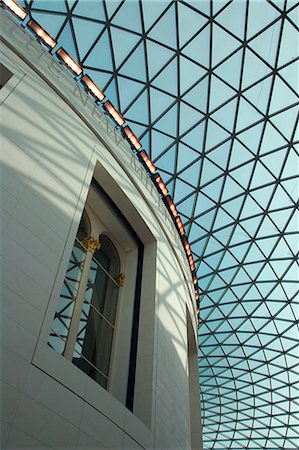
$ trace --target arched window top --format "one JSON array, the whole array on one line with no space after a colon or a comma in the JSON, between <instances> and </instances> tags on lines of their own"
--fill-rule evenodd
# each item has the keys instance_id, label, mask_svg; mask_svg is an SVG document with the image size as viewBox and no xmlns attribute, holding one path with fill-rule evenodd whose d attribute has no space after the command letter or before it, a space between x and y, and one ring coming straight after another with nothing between
<instances>
[{"instance_id":1,"label":"arched window top","mask_svg":"<svg viewBox=\"0 0 299 450\"><path fill-rule=\"evenodd\" d=\"M101 245L100 249L95 252L95 257L102 265L105 269L113 278L120 274L120 270L120 265L121 267L119 255L116 248L112 242L105 234L100 234L99 240Z\"/></svg>"},{"instance_id":2,"label":"arched window top","mask_svg":"<svg viewBox=\"0 0 299 450\"><path fill-rule=\"evenodd\" d=\"M77 237L80 242L84 241L84 239L88 238L90 235L91 231L91 227L89 218L87 214L86 210L84 210L82 216L78 229L77 233Z\"/></svg>"}]
</instances>

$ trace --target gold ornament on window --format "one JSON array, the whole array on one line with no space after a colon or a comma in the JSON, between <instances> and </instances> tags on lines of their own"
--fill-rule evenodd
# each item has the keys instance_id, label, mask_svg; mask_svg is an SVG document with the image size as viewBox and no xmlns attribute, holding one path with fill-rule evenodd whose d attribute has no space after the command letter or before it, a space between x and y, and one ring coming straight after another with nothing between
<instances>
[{"instance_id":1,"label":"gold ornament on window","mask_svg":"<svg viewBox=\"0 0 299 450\"><path fill-rule=\"evenodd\" d=\"M115 277L115 281L118 283L119 287L123 287L125 282L125 274L123 273L121 273Z\"/></svg>"},{"instance_id":2,"label":"gold ornament on window","mask_svg":"<svg viewBox=\"0 0 299 450\"><path fill-rule=\"evenodd\" d=\"M92 253L92 254L96 251L100 249L101 245L99 241L100 240L95 239L94 237L90 236L90 237L83 240L83 242L82 242L87 251Z\"/></svg>"}]
</instances>

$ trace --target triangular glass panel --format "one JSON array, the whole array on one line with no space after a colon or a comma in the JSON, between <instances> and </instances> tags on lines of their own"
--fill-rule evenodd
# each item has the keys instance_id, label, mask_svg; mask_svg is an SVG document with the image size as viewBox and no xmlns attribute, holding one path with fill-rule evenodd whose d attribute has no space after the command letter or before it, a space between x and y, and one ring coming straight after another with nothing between
<instances>
[{"instance_id":1,"label":"triangular glass panel","mask_svg":"<svg viewBox=\"0 0 299 450\"><path fill-rule=\"evenodd\" d=\"M176 136L177 131L178 113L177 108L177 104L174 104L167 113L162 116L154 125L156 129L160 130L165 133L172 136ZM157 107L158 109L159 107L159 98L164 94L161 94L157 91L155 98L155 101L158 102ZM172 100L172 98L168 96L167 97ZM163 111L163 106L161 111L162 113ZM153 90L152 88L151 91ZM153 122L153 117L152 120Z\"/></svg>"},{"instance_id":2,"label":"triangular glass panel","mask_svg":"<svg viewBox=\"0 0 299 450\"><path fill-rule=\"evenodd\" d=\"M229 55L235 51L236 49L242 45L238 40L234 38L228 33L218 26L213 26L213 32L212 55L212 66L214 67L222 61Z\"/></svg>"},{"instance_id":3,"label":"triangular glass panel","mask_svg":"<svg viewBox=\"0 0 299 450\"><path fill-rule=\"evenodd\" d=\"M286 229L287 233L294 233L298 234L298 212L295 208L293 211L293 214L290 220L289 221ZM298 250L298 244L297 246L297 252Z\"/></svg>"},{"instance_id":4,"label":"triangular glass panel","mask_svg":"<svg viewBox=\"0 0 299 450\"><path fill-rule=\"evenodd\" d=\"M264 260L264 256L255 243L252 243L251 247L250 247L249 251L246 256L245 261L247 263L249 262L262 261Z\"/></svg>"},{"instance_id":5,"label":"triangular glass panel","mask_svg":"<svg viewBox=\"0 0 299 450\"><path fill-rule=\"evenodd\" d=\"M214 219L216 211L214 210L212 210L208 212L201 216L196 220L200 226L207 230L209 230ZM193 200L192 203L193 205Z\"/></svg>"},{"instance_id":6,"label":"triangular glass panel","mask_svg":"<svg viewBox=\"0 0 299 450\"><path fill-rule=\"evenodd\" d=\"M152 157L154 158L159 157L159 156L167 147L171 147L173 143L173 139L169 137L164 134L157 131L153 129L152 132L151 149L152 147Z\"/></svg>"},{"instance_id":7,"label":"triangular glass panel","mask_svg":"<svg viewBox=\"0 0 299 450\"><path fill-rule=\"evenodd\" d=\"M174 58L166 67L152 82L152 86L159 88L164 91L177 97L178 93L177 67L177 58Z\"/></svg>"},{"instance_id":8,"label":"triangular glass panel","mask_svg":"<svg viewBox=\"0 0 299 450\"><path fill-rule=\"evenodd\" d=\"M207 72L202 68L198 65L181 55L179 55L180 67L180 89L182 94L188 89L195 83L199 81Z\"/></svg>"},{"instance_id":9,"label":"triangular glass panel","mask_svg":"<svg viewBox=\"0 0 299 450\"><path fill-rule=\"evenodd\" d=\"M46 13L38 12L34 12L34 20L36 20L55 40L57 36L57 35L66 19L66 15L61 15L55 14L55 20L53 20L53 15Z\"/></svg>"},{"instance_id":10,"label":"triangular glass panel","mask_svg":"<svg viewBox=\"0 0 299 450\"><path fill-rule=\"evenodd\" d=\"M276 179L279 175L283 166L283 163L286 157L286 153L290 150L286 148L279 151L274 152L266 155L261 158L261 161L267 168Z\"/></svg>"},{"instance_id":11,"label":"triangular glass panel","mask_svg":"<svg viewBox=\"0 0 299 450\"><path fill-rule=\"evenodd\" d=\"M205 133L205 122L202 122L186 134L181 137L181 141L192 147L197 151L200 153L203 151L203 141Z\"/></svg>"},{"instance_id":12,"label":"triangular glass panel","mask_svg":"<svg viewBox=\"0 0 299 450\"><path fill-rule=\"evenodd\" d=\"M69 22L68 21L66 25L65 25L61 34L59 37L59 43L75 60L79 62L79 57L73 38L72 30Z\"/></svg>"},{"instance_id":13,"label":"triangular glass panel","mask_svg":"<svg viewBox=\"0 0 299 450\"><path fill-rule=\"evenodd\" d=\"M205 158L203 162L203 167L200 181L201 185L203 185L210 182L210 181L215 179L220 176L223 175L223 171L220 169L207 158Z\"/></svg>"},{"instance_id":14,"label":"triangular glass panel","mask_svg":"<svg viewBox=\"0 0 299 450\"><path fill-rule=\"evenodd\" d=\"M216 220L214 226L216 228L224 226L233 222L233 221L232 217L221 208L219 208L217 213Z\"/></svg>"},{"instance_id":15,"label":"triangular glass panel","mask_svg":"<svg viewBox=\"0 0 299 450\"><path fill-rule=\"evenodd\" d=\"M259 263L256 262L252 264L246 264L245 267L246 272L248 273L252 280L256 279L256 278L261 270L263 266L264 263L261 262Z\"/></svg>"},{"instance_id":16,"label":"triangular glass panel","mask_svg":"<svg viewBox=\"0 0 299 450\"><path fill-rule=\"evenodd\" d=\"M137 98L131 107L127 110L125 114L128 119L133 121L142 122L146 124L150 123L149 122L148 111L148 96L146 91L141 94L141 96ZM118 85L120 90L122 85Z\"/></svg>"},{"instance_id":17,"label":"triangular glass panel","mask_svg":"<svg viewBox=\"0 0 299 450\"><path fill-rule=\"evenodd\" d=\"M296 91L298 83L298 75L297 62L295 58L294 57L294 61L290 64L280 70L279 71L280 76Z\"/></svg>"},{"instance_id":18,"label":"triangular glass panel","mask_svg":"<svg viewBox=\"0 0 299 450\"><path fill-rule=\"evenodd\" d=\"M108 18L112 18L111 17L115 12L119 6L122 2L122 0L115 0L111 1L105 2L105 6L106 4Z\"/></svg>"},{"instance_id":19,"label":"triangular glass panel","mask_svg":"<svg viewBox=\"0 0 299 450\"><path fill-rule=\"evenodd\" d=\"M284 190L281 186L277 185L275 192L270 205L269 211L274 210L271 214L272 219L276 225L282 227L285 222L288 218L288 214L284 210L275 212L276 209L281 207L281 205L290 205L290 200ZM284 214L284 220L281 220L283 217Z\"/></svg>"},{"instance_id":20,"label":"triangular glass panel","mask_svg":"<svg viewBox=\"0 0 299 450\"><path fill-rule=\"evenodd\" d=\"M235 285L238 284L242 284L251 283L252 280L250 278L244 269L240 268L240 269L237 273L233 280L233 284ZM244 315L244 311L243 310L242 315Z\"/></svg>"},{"instance_id":21,"label":"triangular glass panel","mask_svg":"<svg viewBox=\"0 0 299 450\"><path fill-rule=\"evenodd\" d=\"M146 70L145 59L144 46L144 42L141 42L138 46L133 53L121 68L120 67L119 73L128 77L144 82L146 81Z\"/></svg>"},{"instance_id":22,"label":"triangular glass panel","mask_svg":"<svg viewBox=\"0 0 299 450\"><path fill-rule=\"evenodd\" d=\"M158 170L161 170L166 171L173 174L175 166L176 156L175 146L174 146L171 148L159 158L155 160L155 164Z\"/></svg>"},{"instance_id":23,"label":"triangular glass panel","mask_svg":"<svg viewBox=\"0 0 299 450\"><path fill-rule=\"evenodd\" d=\"M280 34L281 24L280 22L276 22L276 23L252 40L249 44L250 48L251 48L272 67L274 67L276 61L276 57L278 48L278 42Z\"/></svg>"},{"instance_id":24,"label":"triangular glass panel","mask_svg":"<svg viewBox=\"0 0 299 450\"><path fill-rule=\"evenodd\" d=\"M112 103L116 109L120 110L117 93L117 88L116 81L114 78L109 84L105 90L105 93L107 97Z\"/></svg>"},{"instance_id":25,"label":"triangular glass panel","mask_svg":"<svg viewBox=\"0 0 299 450\"><path fill-rule=\"evenodd\" d=\"M109 33L105 32L95 46L84 62L85 65L92 67L97 67L100 65L101 69L104 70L113 71L113 66L111 56L110 44L108 34Z\"/></svg>"},{"instance_id":26,"label":"triangular glass panel","mask_svg":"<svg viewBox=\"0 0 299 450\"><path fill-rule=\"evenodd\" d=\"M177 178L176 183L174 196L175 202L178 202L188 196L192 193L194 192L194 187L190 186L189 184L185 183L185 181L179 178Z\"/></svg>"},{"instance_id":27,"label":"triangular glass panel","mask_svg":"<svg viewBox=\"0 0 299 450\"><path fill-rule=\"evenodd\" d=\"M110 73L102 72L90 69L85 69L84 72L92 78L92 79L98 86L102 91L105 90L106 85L108 85L112 80L112 74Z\"/></svg>"},{"instance_id":28,"label":"triangular glass panel","mask_svg":"<svg viewBox=\"0 0 299 450\"><path fill-rule=\"evenodd\" d=\"M210 110L212 110L221 105L230 99L231 99L236 96L236 95L235 91L230 88L224 83L221 80L214 76L211 77L210 93L211 91L210 102Z\"/></svg>"},{"instance_id":29,"label":"triangular glass panel","mask_svg":"<svg viewBox=\"0 0 299 450\"><path fill-rule=\"evenodd\" d=\"M104 26L98 23L82 19L73 18L72 20L77 42L80 58L82 60L87 52L95 41L98 36L101 32Z\"/></svg>"},{"instance_id":30,"label":"triangular glass panel","mask_svg":"<svg viewBox=\"0 0 299 450\"><path fill-rule=\"evenodd\" d=\"M266 281L276 280L277 276L273 271L272 267L267 262L264 267L262 271L259 275L258 281ZM262 247L261 245L262 241L259 241L258 244L259 246L267 258L271 250L269 250L270 245L265 248L261 248ZM265 242L269 241L267 240L269 239L265 240L263 241Z\"/></svg>"},{"instance_id":31,"label":"triangular glass panel","mask_svg":"<svg viewBox=\"0 0 299 450\"><path fill-rule=\"evenodd\" d=\"M238 216L240 209L241 206L244 200L243 201L243 196L241 196L222 205L223 209L231 215L231 216L236 217ZM235 196L239 192L237 191L242 192L241 188L232 180L226 179L225 187L224 188L222 198L221 197L222 202L226 199L225 195L232 195L233 191ZM227 188L227 193L226 191Z\"/></svg>"},{"instance_id":32,"label":"triangular glass panel","mask_svg":"<svg viewBox=\"0 0 299 450\"><path fill-rule=\"evenodd\" d=\"M270 108L270 114L289 106L298 104L298 98L296 94L288 88L286 84L276 75L275 79Z\"/></svg>"},{"instance_id":33,"label":"triangular glass panel","mask_svg":"<svg viewBox=\"0 0 299 450\"><path fill-rule=\"evenodd\" d=\"M212 150L208 152L207 153L210 159L218 165L224 169L226 168L229 155L230 145L229 141L223 144L218 146Z\"/></svg>"},{"instance_id":34,"label":"triangular glass panel","mask_svg":"<svg viewBox=\"0 0 299 450\"><path fill-rule=\"evenodd\" d=\"M295 43L298 42L298 31L287 19L283 23L283 30L282 39L280 45L278 65L281 66L297 58L298 54ZM298 25L298 11L296 20ZM298 88L298 81L297 86Z\"/></svg>"},{"instance_id":35,"label":"triangular glass panel","mask_svg":"<svg viewBox=\"0 0 299 450\"><path fill-rule=\"evenodd\" d=\"M238 116L237 121L236 130L239 131L246 128L252 124L257 122L263 119L263 116L252 106L244 99L241 99L239 105Z\"/></svg>"},{"instance_id":36,"label":"triangular glass panel","mask_svg":"<svg viewBox=\"0 0 299 450\"><path fill-rule=\"evenodd\" d=\"M200 169L200 163L201 162L197 161L188 168L183 171L179 176L185 180L195 188L198 186L199 175Z\"/></svg>"},{"instance_id":37,"label":"triangular glass panel","mask_svg":"<svg viewBox=\"0 0 299 450\"><path fill-rule=\"evenodd\" d=\"M239 39L244 40L244 34L245 16L246 2L241 1L231 4L222 11L220 15L217 16L216 21L228 30L237 36Z\"/></svg>"},{"instance_id":38,"label":"triangular glass panel","mask_svg":"<svg viewBox=\"0 0 299 450\"><path fill-rule=\"evenodd\" d=\"M266 209L269 203L273 191L273 187L272 185L270 186L264 186L260 189L255 190L254 193L254 198L263 209Z\"/></svg>"},{"instance_id":39,"label":"triangular glass panel","mask_svg":"<svg viewBox=\"0 0 299 450\"><path fill-rule=\"evenodd\" d=\"M144 23L145 25L145 31L148 31L149 29L160 16L167 8L168 4L168 2L164 2L156 1L154 3L154 8L152 2L149 2L145 1L147 2L142 2L141 7L142 7Z\"/></svg>"},{"instance_id":40,"label":"triangular glass panel","mask_svg":"<svg viewBox=\"0 0 299 450\"><path fill-rule=\"evenodd\" d=\"M272 87L272 77L267 77L267 78L251 87L251 88L243 92L243 96L247 99L260 111L264 114L266 114L267 109L270 95Z\"/></svg>"},{"instance_id":41,"label":"triangular glass panel","mask_svg":"<svg viewBox=\"0 0 299 450\"><path fill-rule=\"evenodd\" d=\"M148 64L149 76L150 80L151 79L156 76L157 73L173 59L174 52L158 44L151 41L147 41L146 43Z\"/></svg>"},{"instance_id":42,"label":"triangular glass panel","mask_svg":"<svg viewBox=\"0 0 299 450\"><path fill-rule=\"evenodd\" d=\"M199 154L193 150L183 144L180 144L179 147L178 154L177 167L177 171L179 172L184 168L194 161L199 159ZM198 160L197 164L199 165L200 163Z\"/></svg>"},{"instance_id":43,"label":"triangular glass panel","mask_svg":"<svg viewBox=\"0 0 299 450\"><path fill-rule=\"evenodd\" d=\"M184 102L180 102L180 120L179 118L180 126L180 134L182 134L193 127L195 123L198 123L204 116L196 110L185 103Z\"/></svg>"},{"instance_id":44,"label":"triangular glass panel","mask_svg":"<svg viewBox=\"0 0 299 450\"><path fill-rule=\"evenodd\" d=\"M128 28L128 17L130 22L130 30L133 30L138 33L142 32L141 24L140 11L139 7L137 7L136 3L132 1L124 2L121 7L113 18L113 24L119 26L123 28Z\"/></svg>"},{"instance_id":45,"label":"triangular glass panel","mask_svg":"<svg viewBox=\"0 0 299 450\"><path fill-rule=\"evenodd\" d=\"M276 129L272 126L270 122L267 122L260 150L261 154L268 152L272 150L280 147L284 147L286 145L286 141Z\"/></svg>"},{"instance_id":46,"label":"triangular glass panel","mask_svg":"<svg viewBox=\"0 0 299 450\"><path fill-rule=\"evenodd\" d=\"M249 163L231 171L231 177L235 179L240 184L245 188L246 188L249 182L250 177L252 173L253 167L254 167L252 163Z\"/></svg>"},{"instance_id":47,"label":"triangular glass panel","mask_svg":"<svg viewBox=\"0 0 299 450\"><path fill-rule=\"evenodd\" d=\"M102 1L86 0L81 1L77 2L73 12L76 16L78 15L86 18L90 18L104 22L106 22L106 16L104 10Z\"/></svg>"},{"instance_id":48,"label":"triangular glass panel","mask_svg":"<svg viewBox=\"0 0 299 450\"><path fill-rule=\"evenodd\" d=\"M175 10L174 5L167 10L150 31L148 35L149 38L154 40L159 41L167 46L171 47L175 49L177 46L177 41L176 32L177 28L175 18Z\"/></svg>"},{"instance_id":49,"label":"triangular glass panel","mask_svg":"<svg viewBox=\"0 0 299 450\"><path fill-rule=\"evenodd\" d=\"M178 3L178 27L179 39L180 47L182 47L189 39L193 37L196 32L206 23L206 18L199 14L195 11L189 8L187 4Z\"/></svg>"},{"instance_id":50,"label":"triangular glass panel","mask_svg":"<svg viewBox=\"0 0 299 450\"><path fill-rule=\"evenodd\" d=\"M182 54L194 60L196 62L197 60L200 64L208 69L209 65L210 47L210 26L206 26L186 47L182 50Z\"/></svg>"},{"instance_id":51,"label":"triangular glass panel","mask_svg":"<svg viewBox=\"0 0 299 450\"><path fill-rule=\"evenodd\" d=\"M207 108L208 88L209 83L208 82L208 77L206 77L195 86L186 94L184 95L183 100L187 103L199 110L203 112L205 112Z\"/></svg>"},{"instance_id":52,"label":"triangular glass panel","mask_svg":"<svg viewBox=\"0 0 299 450\"><path fill-rule=\"evenodd\" d=\"M118 75L118 82L120 98L121 108L123 114L126 114L126 109L132 101L144 88L143 84L134 81L123 77ZM143 110L142 116L147 117L147 110ZM134 107L135 103L131 107L131 111ZM148 125L148 117L146 122ZM138 102L138 99L135 101Z\"/></svg>"},{"instance_id":53,"label":"triangular glass panel","mask_svg":"<svg viewBox=\"0 0 299 450\"><path fill-rule=\"evenodd\" d=\"M235 120L237 103L237 99L233 99L219 109L213 113L211 117L229 132L232 133Z\"/></svg>"},{"instance_id":54,"label":"triangular glass panel","mask_svg":"<svg viewBox=\"0 0 299 450\"><path fill-rule=\"evenodd\" d=\"M255 55L247 48L245 54L245 58L243 72L242 85L242 89L243 89L253 84L255 84L260 80L271 72L271 69L265 64Z\"/></svg>"},{"instance_id":55,"label":"triangular glass panel","mask_svg":"<svg viewBox=\"0 0 299 450\"><path fill-rule=\"evenodd\" d=\"M192 0L187 3L205 16L209 17L210 15L210 4L207 2L198 2L198 0Z\"/></svg>"},{"instance_id":56,"label":"triangular glass panel","mask_svg":"<svg viewBox=\"0 0 299 450\"><path fill-rule=\"evenodd\" d=\"M216 203L220 197L222 190L223 180L224 179L220 178L211 183L206 186L201 188L201 191L212 199L215 200Z\"/></svg>"},{"instance_id":57,"label":"triangular glass panel","mask_svg":"<svg viewBox=\"0 0 299 450\"><path fill-rule=\"evenodd\" d=\"M251 2L249 6L249 12L247 34L249 38L257 33L267 25L275 20L279 16L279 12L274 8L270 4L262 2Z\"/></svg>"},{"instance_id":58,"label":"triangular glass panel","mask_svg":"<svg viewBox=\"0 0 299 450\"><path fill-rule=\"evenodd\" d=\"M200 192L199 192L197 197L195 210L194 215L196 216L203 213L211 208L213 208L215 207L215 203ZM200 218L199 221L200 223Z\"/></svg>"},{"instance_id":59,"label":"triangular glass panel","mask_svg":"<svg viewBox=\"0 0 299 450\"><path fill-rule=\"evenodd\" d=\"M205 146L206 150L208 150L214 147L220 143L224 141L229 137L229 133L220 127L220 126L210 119L208 121L207 134Z\"/></svg>"},{"instance_id":60,"label":"triangular glass panel","mask_svg":"<svg viewBox=\"0 0 299 450\"><path fill-rule=\"evenodd\" d=\"M294 203L298 202L298 180L295 178L292 179L283 181L281 184L283 186L285 190L292 200L292 203ZM293 168L294 172L295 171L297 170L297 174L299 171L297 167L297 162ZM286 173L288 168L289 167L286 167ZM282 176L286 176L284 174L284 172Z\"/></svg>"},{"instance_id":61,"label":"triangular glass panel","mask_svg":"<svg viewBox=\"0 0 299 450\"><path fill-rule=\"evenodd\" d=\"M291 141L293 136L294 131L298 118L297 113L298 115L298 105L294 107L286 110L281 113L271 117L271 121L280 131L288 141Z\"/></svg>"},{"instance_id":62,"label":"triangular glass panel","mask_svg":"<svg viewBox=\"0 0 299 450\"><path fill-rule=\"evenodd\" d=\"M238 133L238 138L245 146L249 148L251 152L256 153L257 153L258 147L260 143L261 137L261 132L262 134L264 123L260 123L258 124L239 134Z\"/></svg>"},{"instance_id":63,"label":"triangular glass panel","mask_svg":"<svg viewBox=\"0 0 299 450\"><path fill-rule=\"evenodd\" d=\"M116 68L121 65L125 57L130 53L140 40L140 37L128 31L124 31L118 28L110 27L112 42Z\"/></svg>"},{"instance_id":64,"label":"triangular glass panel","mask_svg":"<svg viewBox=\"0 0 299 450\"><path fill-rule=\"evenodd\" d=\"M280 259L286 258L290 258L291 254L290 255L290 250L284 239L280 239L276 245L275 249L272 255L272 258L282 258ZM283 296L282 298L284 298Z\"/></svg>"},{"instance_id":65,"label":"triangular glass panel","mask_svg":"<svg viewBox=\"0 0 299 450\"><path fill-rule=\"evenodd\" d=\"M247 148L241 144L238 140L234 140L231 154L230 159L230 169L231 169L235 167L243 165L247 162L251 160L253 160L253 156L251 152L249 152Z\"/></svg>"},{"instance_id":66,"label":"triangular glass panel","mask_svg":"<svg viewBox=\"0 0 299 450\"><path fill-rule=\"evenodd\" d=\"M66 13L67 11L65 3L58 0L35 0L33 4L33 8L36 8L42 10L49 11L62 12Z\"/></svg>"},{"instance_id":67,"label":"triangular glass panel","mask_svg":"<svg viewBox=\"0 0 299 450\"><path fill-rule=\"evenodd\" d=\"M218 75L221 79L225 81L229 84L235 89L239 89L241 74L242 52L241 50L229 58L214 70L214 74Z\"/></svg>"},{"instance_id":68,"label":"triangular glass panel","mask_svg":"<svg viewBox=\"0 0 299 450\"><path fill-rule=\"evenodd\" d=\"M250 185L250 188L253 189L266 184L269 183L273 183L274 179L276 178L272 175L270 173L260 162L257 162Z\"/></svg>"},{"instance_id":69,"label":"triangular glass panel","mask_svg":"<svg viewBox=\"0 0 299 450\"><path fill-rule=\"evenodd\" d=\"M150 98L151 116L151 120L152 122L156 120L174 101L173 97L170 96L157 90L156 89L151 87L150 90ZM177 111L177 104L175 104L171 107L176 111ZM163 130L167 130L167 127L166 129Z\"/></svg>"}]
</instances>

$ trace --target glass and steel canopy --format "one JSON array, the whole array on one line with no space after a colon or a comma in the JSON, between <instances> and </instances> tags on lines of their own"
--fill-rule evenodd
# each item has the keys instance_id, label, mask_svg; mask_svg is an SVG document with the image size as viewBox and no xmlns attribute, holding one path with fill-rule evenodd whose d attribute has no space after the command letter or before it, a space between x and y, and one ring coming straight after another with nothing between
<instances>
[{"instance_id":1,"label":"glass and steel canopy","mask_svg":"<svg viewBox=\"0 0 299 450\"><path fill-rule=\"evenodd\" d=\"M296 449L298 434L298 338L298 14L298 3L289 0L179 1L159 0L59 1L34 0L19 2L85 70L122 114L151 157L174 199L188 234L196 265L201 293L201 324L199 330L199 358L204 444L204 449Z\"/></svg>"}]
</instances>

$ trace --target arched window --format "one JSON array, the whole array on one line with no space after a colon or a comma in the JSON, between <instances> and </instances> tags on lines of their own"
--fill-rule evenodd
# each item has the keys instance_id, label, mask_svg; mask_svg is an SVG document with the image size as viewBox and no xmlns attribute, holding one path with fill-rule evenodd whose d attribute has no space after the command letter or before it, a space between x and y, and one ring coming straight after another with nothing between
<instances>
[{"instance_id":1,"label":"arched window","mask_svg":"<svg viewBox=\"0 0 299 450\"><path fill-rule=\"evenodd\" d=\"M106 389L108 384L110 362L113 340L119 287L121 283L120 268L121 268L119 255L112 241L103 233L98 240L90 236L91 230L90 222L86 212L84 211L78 230L53 322L49 340L49 345L70 360L77 366Z\"/></svg>"}]
</instances>

